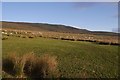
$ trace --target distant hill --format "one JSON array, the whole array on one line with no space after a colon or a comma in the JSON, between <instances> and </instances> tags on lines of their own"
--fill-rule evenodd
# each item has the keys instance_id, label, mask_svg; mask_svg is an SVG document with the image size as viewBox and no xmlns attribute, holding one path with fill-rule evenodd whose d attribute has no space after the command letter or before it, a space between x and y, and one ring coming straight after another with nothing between
<instances>
[{"instance_id":1,"label":"distant hill","mask_svg":"<svg viewBox=\"0 0 120 80\"><path fill-rule=\"evenodd\" d=\"M25 30L40 31L47 31L58 32L67 33L71 33L80 34L78 33L87 34L91 34L100 35L104 35L117 36L118 34L117 33L109 32L95 31L90 31L85 29L81 29L75 28L71 26L61 25L54 24L40 23L34 23L20 22L12 22L2 21L2 28L4 29L5 28L10 29Z\"/></svg>"}]
</instances>

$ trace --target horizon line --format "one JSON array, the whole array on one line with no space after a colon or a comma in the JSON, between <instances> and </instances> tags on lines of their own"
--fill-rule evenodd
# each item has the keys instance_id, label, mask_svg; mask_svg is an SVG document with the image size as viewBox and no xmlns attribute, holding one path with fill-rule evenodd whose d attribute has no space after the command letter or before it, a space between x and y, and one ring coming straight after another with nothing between
<instances>
[{"instance_id":1,"label":"horizon line","mask_svg":"<svg viewBox=\"0 0 120 80\"><path fill-rule=\"evenodd\" d=\"M106 32L119 33L119 32L110 31L102 30L92 30L78 27L73 25L69 25L65 24L55 23L43 22L38 22L26 21L10 21L6 20L8 21L2 20L0 20L0 22L14 22L18 23L16 22L21 23L36 23L37 24L38 23L45 24L58 25L66 26L75 28L80 29L91 31L96 32Z\"/></svg>"}]
</instances>

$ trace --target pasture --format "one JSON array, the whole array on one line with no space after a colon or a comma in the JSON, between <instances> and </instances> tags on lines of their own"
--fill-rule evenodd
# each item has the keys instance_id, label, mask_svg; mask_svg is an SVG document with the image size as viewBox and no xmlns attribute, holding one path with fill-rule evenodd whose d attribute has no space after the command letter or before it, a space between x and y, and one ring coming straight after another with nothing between
<instances>
[{"instance_id":1,"label":"pasture","mask_svg":"<svg viewBox=\"0 0 120 80\"><path fill-rule=\"evenodd\" d=\"M60 75L61 78L117 78L118 76L118 46L106 45L101 45L89 42L75 41L58 40L54 39L40 37L36 37L30 38L23 37L7 36L9 38L2 41L2 56L4 57L9 54L16 53L14 54L19 54L19 56L33 52L35 54L39 57L44 54L49 54L55 56L57 56L58 66L58 68Z\"/></svg>"}]
</instances>

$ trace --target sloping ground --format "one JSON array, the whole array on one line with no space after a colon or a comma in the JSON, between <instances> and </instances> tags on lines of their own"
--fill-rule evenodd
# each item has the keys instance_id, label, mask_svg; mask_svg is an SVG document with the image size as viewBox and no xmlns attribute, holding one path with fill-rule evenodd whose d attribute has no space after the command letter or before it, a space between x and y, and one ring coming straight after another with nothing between
<instances>
[{"instance_id":1,"label":"sloping ground","mask_svg":"<svg viewBox=\"0 0 120 80\"><path fill-rule=\"evenodd\" d=\"M5 29L3 28L7 29L11 29L22 30L34 30L32 31L36 30L40 30L41 32L41 29L39 28L28 25L22 24L18 23L20 24L12 22L2 22L2 28Z\"/></svg>"},{"instance_id":2,"label":"sloping ground","mask_svg":"<svg viewBox=\"0 0 120 80\"><path fill-rule=\"evenodd\" d=\"M38 23L31 23L17 22L2 22L2 28L16 29L21 30L26 30L39 31L50 31L57 32L70 33L87 33L90 31L87 30L74 28L69 26L59 25L48 24Z\"/></svg>"},{"instance_id":3,"label":"sloping ground","mask_svg":"<svg viewBox=\"0 0 120 80\"><path fill-rule=\"evenodd\" d=\"M94 31L89 31L85 29L81 29L75 28L71 26L60 25L54 24L49 24L45 23L47 24L39 23L33 23L19 22L7 22L3 21L2 24L2 28L4 29L5 28L10 29L25 30L40 31L50 31L54 32L69 33L73 33L80 34L78 33L87 34L101 35L112 36L118 36L118 34L116 33L110 32L106 32L98 31L100 32Z\"/></svg>"},{"instance_id":4,"label":"sloping ground","mask_svg":"<svg viewBox=\"0 0 120 80\"><path fill-rule=\"evenodd\" d=\"M89 42L73 41L68 41L56 40L44 38L22 38L11 36L7 40L3 40L3 46L2 51L3 49L3 56L5 56L8 54L14 53L22 55L28 53L33 52L37 55L40 56L44 54L48 54L52 55L57 56L58 64L58 68L60 72L60 77L73 78L117 78L118 76L118 46L105 45L101 45L95 44Z\"/></svg>"},{"instance_id":5,"label":"sloping ground","mask_svg":"<svg viewBox=\"0 0 120 80\"><path fill-rule=\"evenodd\" d=\"M93 42L98 44L109 45L115 45L119 46L120 44L118 41L118 36L108 36L106 35L102 36L104 35L99 35L85 34L80 34L66 33L55 32L47 31L36 31L22 30L5 29L2 29L2 33L4 36L3 35L2 40L7 39L7 37L12 36L14 36L24 38L30 38L39 37L48 38L62 40L76 41L80 41Z\"/></svg>"}]
</instances>

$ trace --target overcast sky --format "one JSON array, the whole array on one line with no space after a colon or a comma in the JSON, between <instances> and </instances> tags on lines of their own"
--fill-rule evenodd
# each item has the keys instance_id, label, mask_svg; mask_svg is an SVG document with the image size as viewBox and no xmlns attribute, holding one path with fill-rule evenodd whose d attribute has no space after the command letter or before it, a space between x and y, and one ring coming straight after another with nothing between
<instances>
[{"instance_id":1,"label":"overcast sky","mask_svg":"<svg viewBox=\"0 0 120 80\"><path fill-rule=\"evenodd\" d=\"M16 21L25 22L34 22L45 23L58 24L69 25L80 28L85 29L91 30L104 31L111 31L118 28L118 3L116 2L3 2L2 5L2 20L5 21L13 21L18 22Z\"/></svg>"}]
</instances>

